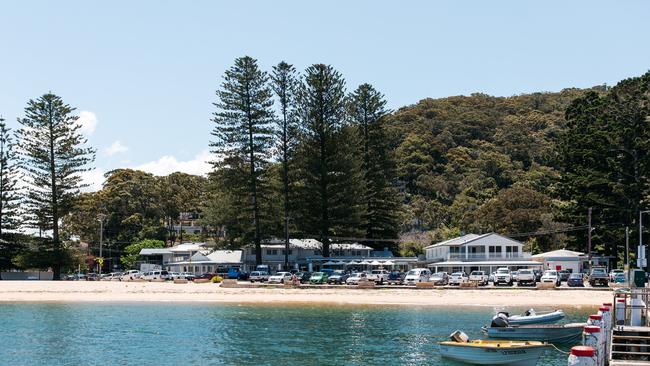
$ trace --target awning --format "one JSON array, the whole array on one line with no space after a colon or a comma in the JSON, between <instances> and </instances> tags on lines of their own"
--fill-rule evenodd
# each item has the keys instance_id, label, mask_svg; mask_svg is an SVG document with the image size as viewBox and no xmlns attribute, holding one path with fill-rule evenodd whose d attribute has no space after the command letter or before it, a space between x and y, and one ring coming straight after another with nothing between
<instances>
[{"instance_id":1,"label":"awning","mask_svg":"<svg viewBox=\"0 0 650 366\"><path fill-rule=\"evenodd\" d=\"M535 266L540 267L544 265L543 263L535 261L509 261L469 261L465 262L459 261L452 261L433 263L428 265L428 267L476 267L480 266L483 267L490 266L495 267L500 266L504 267L515 266Z\"/></svg>"}]
</instances>

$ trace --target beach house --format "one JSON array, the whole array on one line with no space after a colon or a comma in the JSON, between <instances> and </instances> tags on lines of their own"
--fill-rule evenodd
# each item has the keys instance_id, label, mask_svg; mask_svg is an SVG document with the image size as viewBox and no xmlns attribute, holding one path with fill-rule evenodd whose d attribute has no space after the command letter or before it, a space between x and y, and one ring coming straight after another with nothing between
<instances>
[{"instance_id":1,"label":"beach house","mask_svg":"<svg viewBox=\"0 0 650 366\"><path fill-rule=\"evenodd\" d=\"M463 271L468 273L474 270L481 270L491 273L501 267L507 267L513 270L521 268L542 268L542 263L532 260L531 254L523 251L523 243L495 233L485 234L468 234L443 241L425 247L425 255L428 266L436 272L440 271L451 272Z\"/></svg>"}]
</instances>

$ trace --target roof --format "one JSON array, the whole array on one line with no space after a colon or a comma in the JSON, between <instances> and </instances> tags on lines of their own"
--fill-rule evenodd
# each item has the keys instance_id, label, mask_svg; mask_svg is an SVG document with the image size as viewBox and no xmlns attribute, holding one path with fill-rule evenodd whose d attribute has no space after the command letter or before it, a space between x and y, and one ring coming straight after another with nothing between
<instances>
[{"instance_id":1,"label":"roof","mask_svg":"<svg viewBox=\"0 0 650 366\"><path fill-rule=\"evenodd\" d=\"M428 267L451 267L484 266L505 266L503 267L512 266L541 266L544 264L536 261L516 261L508 260L506 261L474 261L470 262L454 261L441 262L429 264Z\"/></svg>"},{"instance_id":2,"label":"roof","mask_svg":"<svg viewBox=\"0 0 650 366\"><path fill-rule=\"evenodd\" d=\"M564 249L559 249L561 250L557 250L544 253L537 254L532 256L532 258L541 258L545 259L552 258L578 258L584 256L585 256L585 254L581 252L572 251Z\"/></svg>"},{"instance_id":3,"label":"roof","mask_svg":"<svg viewBox=\"0 0 650 366\"><path fill-rule=\"evenodd\" d=\"M154 255L171 254L170 248L142 248L139 254L142 255Z\"/></svg>"},{"instance_id":4,"label":"roof","mask_svg":"<svg viewBox=\"0 0 650 366\"><path fill-rule=\"evenodd\" d=\"M173 262L166 263L165 266L176 265L191 265L214 264L239 264L243 263L243 250L217 250L207 255L201 253L197 253L191 257L191 259L187 261Z\"/></svg>"},{"instance_id":5,"label":"roof","mask_svg":"<svg viewBox=\"0 0 650 366\"><path fill-rule=\"evenodd\" d=\"M182 243L184 244L179 244L168 249L171 251L174 252L182 252L197 251L205 249L205 243Z\"/></svg>"},{"instance_id":6,"label":"roof","mask_svg":"<svg viewBox=\"0 0 650 366\"><path fill-rule=\"evenodd\" d=\"M289 244L290 248L303 249L322 249L322 244L320 241L313 239L290 239ZM357 243L330 243L330 250L371 250L371 247ZM278 248L282 249L285 248L285 243L284 239L271 239L261 244L261 248Z\"/></svg>"},{"instance_id":7,"label":"roof","mask_svg":"<svg viewBox=\"0 0 650 366\"><path fill-rule=\"evenodd\" d=\"M489 242L485 244L501 244L506 241L512 245L523 245L523 243L504 236L500 235L496 233L488 233L480 235L476 234L467 234L463 236L450 239L437 243L425 247L425 249L429 249L437 247L444 246L466 245L472 243L485 240Z\"/></svg>"}]
</instances>

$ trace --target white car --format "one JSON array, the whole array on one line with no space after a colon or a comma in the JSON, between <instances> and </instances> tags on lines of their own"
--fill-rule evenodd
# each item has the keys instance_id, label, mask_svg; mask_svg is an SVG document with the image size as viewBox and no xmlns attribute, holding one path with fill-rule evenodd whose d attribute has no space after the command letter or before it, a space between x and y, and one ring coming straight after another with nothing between
<instances>
[{"instance_id":1,"label":"white car","mask_svg":"<svg viewBox=\"0 0 650 366\"><path fill-rule=\"evenodd\" d=\"M409 271L406 276L404 280L404 284L409 285L414 285L421 282L428 282L430 278L431 274L430 270L425 268L416 268Z\"/></svg>"},{"instance_id":2,"label":"white car","mask_svg":"<svg viewBox=\"0 0 650 366\"><path fill-rule=\"evenodd\" d=\"M268 278L268 283L281 283L290 282L293 275L289 272L277 272L277 273L273 275Z\"/></svg>"},{"instance_id":3,"label":"white car","mask_svg":"<svg viewBox=\"0 0 650 366\"><path fill-rule=\"evenodd\" d=\"M139 279L142 275L142 273L140 271L136 270L129 270L121 275L120 280L123 281L131 281L137 279Z\"/></svg>"},{"instance_id":4,"label":"white car","mask_svg":"<svg viewBox=\"0 0 650 366\"><path fill-rule=\"evenodd\" d=\"M368 280L373 281L377 283L382 284L387 281L389 276L389 272L385 270L372 270L370 274L368 276Z\"/></svg>"},{"instance_id":5,"label":"white car","mask_svg":"<svg viewBox=\"0 0 650 366\"><path fill-rule=\"evenodd\" d=\"M504 267L500 268L498 268L495 274L494 283L495 287L496 286L500 284L507 284L508 286L512 286L513 284L513 280L511 272L508 268Z\"/></svg>"},{"instance_id":6,"label":"white car","mask_svg":"<svg viewBox=\"0 0 650 366\"><path fill-rule=\"evenodd\" d=\"M547 271L546 270L541 278L540 282L545 283L554 283L556 287L557 286L560 286L561 282L560 283L560 278L557 270L548 270Z\"/></svg>"},{"instance_id":7,"label":"white car","mask_svg":"<svg viewBox=\"0 0 650 366\"><path fill-rule=\"evenodd\" d=\"M358 272L352 274L347 278L346 283L348 285L358 285L360 281L367 280L369 275L365 272Z\"/></svg>"},{"instance_id":8,"label":"white car","mask_svg":"<svg viewBox=\"0 0 650 366\"><path fill-rule=\"evenodd\" d=\"M489 276L483 271L472 271L469 276L469 281L477 283L479 286L483 286L488 284L488 282Z\"/></svg>"},{"instance_id":9,"label":"white car","mask_svg":"<svg viewBox=\"0 0 650 366\"><path fill-rule=\"evenodd\" d=\"M169 272L165 270L154 270L156 271L152 271L144 273L141 277L143 279L149 281L164 281L169 279Z\"/></svg>"},{"instance_id":10,"label":"white car","mask_svg":"<svg viewBox=\"0 0 650 366\"><path fill-rule=\"evenodd\" d=\"M517 276L517 280L518 286L522 286L529 285L534 286L536 282L535 279L535 274L532 269L520 269L518 272Z\"/></svg>"},{"instance_id":11,"label":"white car","mask_svg":"<svg viewBox=\"0 0 650 366\"><path fill-rule=\"evenodd\" d=\"M468 282L469 278L465 272L455 272L453 273L452 273L449 279L449 285L456 285L460 286L461 282L462 283Z\"/></svg>"},{"instance_id":12,"label":"white car","mask_svg":"<svg viewBox=\"0 0 650 366\"><path fill-rule=\"evenodd\" d=\"M101 281L120 281L121 279L122 273L118 272L111 272L113 273L106 274L102 276Z\"/></svg>"}]
</instances>

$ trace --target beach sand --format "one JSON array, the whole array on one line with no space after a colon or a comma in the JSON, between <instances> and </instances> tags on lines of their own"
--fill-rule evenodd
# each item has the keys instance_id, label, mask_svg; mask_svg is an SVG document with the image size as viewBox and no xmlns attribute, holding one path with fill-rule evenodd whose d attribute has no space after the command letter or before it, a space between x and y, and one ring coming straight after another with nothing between
<instances>
[{"instance_id":1,"label":"beach sand","mask_svg":"<svg viewBox=\"0 0 650 366\"><path fill-rule=\"evenodd\" d=\"M399 305L425 306L595 306L612 301L612 291L574 290L469 289L417 289L391 288L382 289L312 288L287 289L283 288L222 288L218 285L209 283L199 284L190 283L186 284L135 282L40 281L0 281L0 302L206 302L240 304L272 304L276 303L311 304Z\"/></svg>"}]
</instances>

